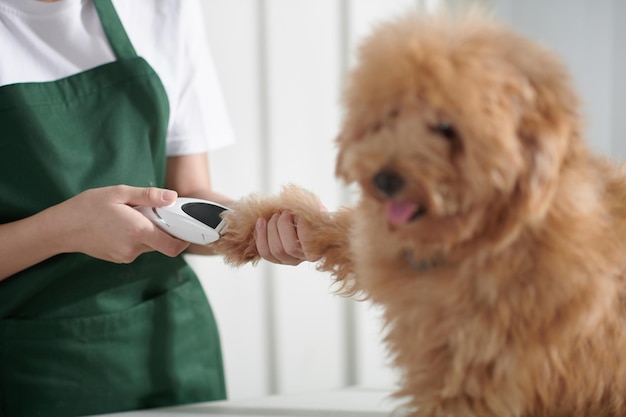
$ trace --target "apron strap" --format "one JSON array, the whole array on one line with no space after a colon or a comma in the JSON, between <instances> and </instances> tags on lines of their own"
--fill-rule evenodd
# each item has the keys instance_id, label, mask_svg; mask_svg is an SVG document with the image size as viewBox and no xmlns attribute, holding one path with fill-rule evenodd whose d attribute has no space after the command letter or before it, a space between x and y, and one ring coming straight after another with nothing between
<instances>
[{"instance_id":1,"label":"apron strap","mask_svg":"<svg viewBox=\"0 0 626 417\"><path fill-rule=\"evenodd\" d=\"M136 58L137 55L133 46L116 12L111 0L94 0L94 4L98 13L102 26L115 55L118 60Z\"/></svg>"}]
</instances>

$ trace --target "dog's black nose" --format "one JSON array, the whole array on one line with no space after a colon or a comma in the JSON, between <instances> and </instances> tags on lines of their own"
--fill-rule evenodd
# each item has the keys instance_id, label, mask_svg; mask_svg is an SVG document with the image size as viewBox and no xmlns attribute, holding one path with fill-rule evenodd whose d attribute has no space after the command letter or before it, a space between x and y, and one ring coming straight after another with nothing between
<instances>
[{"instance_id":1,"label":"dog's black nose","mask_svg":"<svg viewBox=\"0 0 626 417\"><path fill-rule=\"evenodd\" d=\"M384 170L375 175L373 179L373 182L376 188L383 193L388 196L393 196L403 188L405 183L404 179L398 174L392 171Z\"/></svg>"}]
</instances>

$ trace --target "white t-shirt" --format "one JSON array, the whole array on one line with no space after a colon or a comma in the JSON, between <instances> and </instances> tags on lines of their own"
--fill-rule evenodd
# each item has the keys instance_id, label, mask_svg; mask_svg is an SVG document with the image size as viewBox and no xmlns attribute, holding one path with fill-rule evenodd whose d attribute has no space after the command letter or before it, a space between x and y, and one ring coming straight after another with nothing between
<instances>
[{"instance_id":1,"label":"white t-shirt","mask_svg":"<svg viewBox=\"0 0 626 417\"><path fill-rule=\"evenodd\" d=\"M197 0L112 0L118 15L138 55L143 57L156 71L165 87L170 103L170 116L167 143L167 155L172 156L202 153L234 142L234 135L209 51L204 30L201 6ZM114 54L104 33L96 10L91 0L62 0L55 2L45 2L34 0L0 0L0 85L28 82L43 82L56 80L115 60Z\"/></svg>"}]
</instances>

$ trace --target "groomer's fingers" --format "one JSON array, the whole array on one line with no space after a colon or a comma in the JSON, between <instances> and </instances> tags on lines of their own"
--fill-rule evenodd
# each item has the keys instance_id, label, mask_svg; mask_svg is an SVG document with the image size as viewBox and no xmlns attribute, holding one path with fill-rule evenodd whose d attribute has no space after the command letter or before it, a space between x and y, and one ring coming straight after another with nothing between
<instances>
[{"instance_id":1,"label":"groomer's fingers","mask_svg":"<svg viewBox=\"0 0 626 417\"><path fill-rule=\"evenodd\" d=\"M124 185L118 185L110 187L111 192L115 193L116 200L120 203L127 204L133 206L137 206L160 207L168 205L174 202L178 196L176 191L172 190L153 187L136 187Z\"/></svg>"},{"instance_id":2,"label":"groomer's fingers","mask_svg":"<svg viewBox=\"0 0 626 417\"><path fill-rule=\"evenodd\" d=\"M295 216L290 212L282 212L277 220L277 228L279 237L282 244L282 250L286 258L299 263L305 259L305 255L302 246L298 237L298 233L296 227Z\"/></svg>"},{"instance_id":3,"label":"groomer's fingers","mask_svg":"<svg viewBox=\"0 0 626 417\"><path fill-rule=\"evenodd\" d=\"M304 260L294 256L286 250L288 247L292 247L294 244L293 239L297 240L297 235L286 232L290 229L295 232L294 228L293 217L288 211L274 214L268 223L268 241L270 250L273 256L279 260L281 264L290 265L299 265Z\"/></svg>"},{"instance_id":4,"label":"groomer's fingers","mask_svg":"<svg viewBox=\"0 0 626 417\"><path fill-rule=\"evenodd\" d=\"M160 229L152 224L153 230L145 234L144 245L148 247L152 250L154 250L171 257L177 256L190 246L191 243L175 238Z\"/></svg>"},{"instance_id":5,"label":"groomer's fingers","mask_svg":"<svg viewBox=\"0 0 626 417\"><path fill-rule=\"evenodd\" d=\"M318 254L311 253L306 251L307 243L313 239L313 229L311 224L307 221L303 219L298 216L294 216L294 220L295 228L296 233L303 259L310 262L316 262L320 260L322 256ZM324 213L328 211L324 209Z\"/></svg>"},{"instance_id":6,"label":"groomer's fingers","mask_svg":"<svg viewBox=\"0 0 626 417\"><path fill-rule=\"evenodd\" d=\"M281 236L281 233L285 234L288 227L294 228L293 221L288 219L289 213L275 213L267 222L261 218L257 223L257 234L256 239L258 253L265 259L271 262L289 265L298 265L303 260L293 256L286 251L284 242L290 246L294 244L290 240L290 235ZM297 236L293 235L297 240Z\"/></svg>"},{"instance_id":7,"label":"groomer's fingers","mask_svg":"<svg viewBox=\"0 0 626 417\"><path fill-rule=\"evenodd\" d=\"M257 250L259 254L262 258L275 263L279 263L278 259L274 258L270 250L268 239L268 232L267 234L268 222L263 218L259 218L256 223L256 233L255 238Z\"/></svg>"}]
</instances>

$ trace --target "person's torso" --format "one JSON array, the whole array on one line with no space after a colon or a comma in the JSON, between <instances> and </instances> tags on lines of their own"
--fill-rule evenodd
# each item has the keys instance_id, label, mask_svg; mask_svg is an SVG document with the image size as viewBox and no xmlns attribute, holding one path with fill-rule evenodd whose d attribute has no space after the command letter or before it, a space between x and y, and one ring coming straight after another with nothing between
<instances>
[{"instance_id":1,"label":"person's torso","mask_svg":"<svg viewBox=\"0 0 626 417\"><path fill-rule=\"evenodd\" d=\"M200 282L181 256L170 258L157 252L150 252L125 265L102 261L80 253L58 255L0 281L0 416L22 416L44 415L54 417L90 415L219 399L226 397L219 338L215 321ZM166 158L165 143L169 107L166 93L157 74L143 58L137 56L109 0L95 0L116 60L54 81L10 84L0 87L0 223L11 222L34 214L87 189L116 184L125 184L143 187L163 185ZM78 219L82 213L71 213Z\"/></svg>"},{"instance_id":2,"label":"person's torso","mask_svg":"<svg viewBox=\"0 0 626 417\"><path fill-rule=\"evenodd\" d=\"M117 59L76 74L53 81L9 84L0 88L0 223L12 222L35 214L91 188L120 184L142 187L163 186L165 167L165 147L169 110L166 92L157 74L143 58L137 56L120 23L114 14L112 19L103 20L104 26L109 25L107 35ZM30 317L95 314L130 305L177 284L176 271L184 265L183 261L154 253L143 256L131 265L118 265L77 254L60 254L0 282L0 317Z\"/></svg>"}]
</instances>

